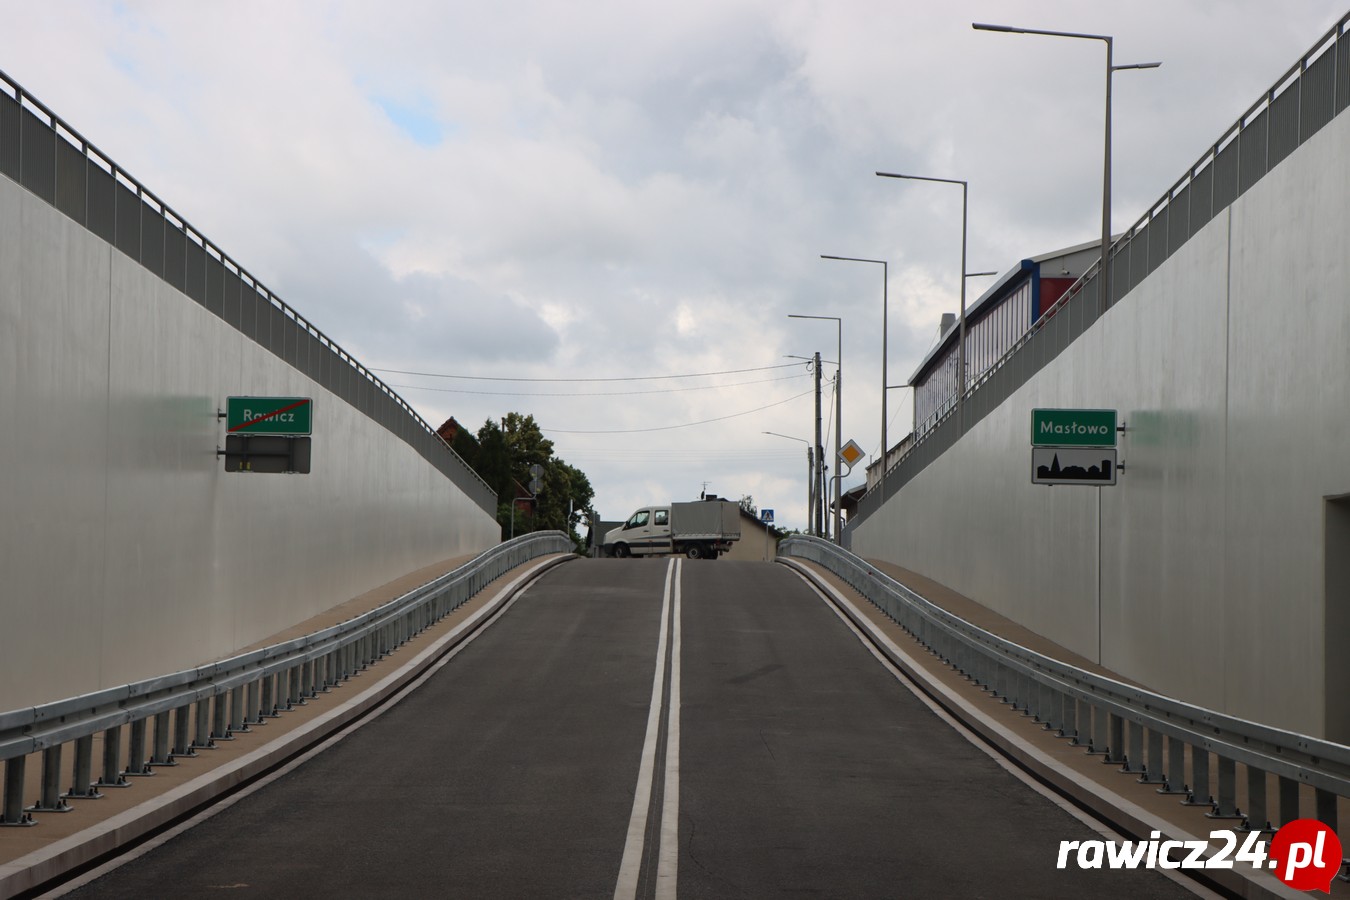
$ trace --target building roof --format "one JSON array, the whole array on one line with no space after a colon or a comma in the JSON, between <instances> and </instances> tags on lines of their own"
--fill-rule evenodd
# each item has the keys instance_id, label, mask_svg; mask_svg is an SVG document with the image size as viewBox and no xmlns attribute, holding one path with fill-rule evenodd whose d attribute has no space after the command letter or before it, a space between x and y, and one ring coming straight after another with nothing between
<instances>
[{"instance_id":1,"label":"building roof","mask_svg":"<svg viewBox=\"0 0 1350 900\"><path fill-rule=\"evenodd\" d=\"M1100 241L1092 241L1025 259L1009 269L991 286L972 303L967 304L966 316L967 322L979 319L1010 293L1012 288L1047 264L1061 261L1062 271L1054 274L1064 277L1078 277L1100 257ZM937 360L945 356L950 346L956 341L959 328L959 320L940 335L938 342L925 356L909 380L908 385L915 385Z\"/></svg>"}]
</instances>

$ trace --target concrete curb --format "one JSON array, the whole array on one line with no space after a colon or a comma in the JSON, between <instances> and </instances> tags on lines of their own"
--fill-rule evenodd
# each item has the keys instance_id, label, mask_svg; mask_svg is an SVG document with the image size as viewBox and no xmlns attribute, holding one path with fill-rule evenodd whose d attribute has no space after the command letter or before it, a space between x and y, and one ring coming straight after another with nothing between
<instances>
[{"instance_id":1,"label":"concrete curb","mask_svg":"<svg viewBox=\"0 0 1350 900\"><path fill-rule=\"evenodd\" d=\"M460 624L356 696L351 697L325 713L234 760L221 765L169 791L62 840L0 866L0 898L8 898L46 886L100 860L157 831L279 766L351 725L404 689L486 624L497 611L544 572L577 557L559 554L533 562L496 590L496 594Z\"/></svg>"}]
</instances>

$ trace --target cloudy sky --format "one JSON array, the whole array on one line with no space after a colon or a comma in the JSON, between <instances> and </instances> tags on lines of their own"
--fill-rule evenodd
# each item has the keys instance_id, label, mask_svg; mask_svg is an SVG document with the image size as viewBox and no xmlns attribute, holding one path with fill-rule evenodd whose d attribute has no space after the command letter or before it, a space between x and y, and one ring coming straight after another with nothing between
<instances>
[{"instance_id":1,"label":"cloudy sky","mask_svg":"<svg viewBox=\"0 0 1350 900\"><path fill-rule=\"evenodd\" d=\"M696 498L702 489L776 509L779 525L805 524L806 444L762 432L809 438L813 424L812 379L794 356L837 356L835 323L788 319L791 313L843 318L843 435L876 454L880 438L882 288L880 266L820 260L821 253L889 261L889 382L902 385L934 342L941 313L957 309L961 222L959 188L875 178L878 169L969 181L969 270L1007 270L1023 258L1096 239L1100 228L1104 48L1100 42L973 32L972 21L1115 36L1115 63L1162 61L1162 68L1116 75L1113 230L1129 227L1346 11L1345 0L1135 0L1131 3L814 0L682 0L678 3L425 0L200 3L181 0L0 0L0 68L143 183L281 297L386 379L434 426L452 415L472 428L512 410L534 414L564 459L589 473L604 517L619 519L641 503ZM910 392L891 390L892 443L910 430Z\"/></svg>"}]
</instances>

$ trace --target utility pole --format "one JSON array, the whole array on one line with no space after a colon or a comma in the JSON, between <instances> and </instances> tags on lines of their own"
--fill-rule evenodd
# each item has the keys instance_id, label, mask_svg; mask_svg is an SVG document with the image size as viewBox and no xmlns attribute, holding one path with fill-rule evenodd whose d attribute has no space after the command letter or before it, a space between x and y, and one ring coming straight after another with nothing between
<instances>
[{"instance_id":1,"label":"utility pole","mask_svg":"<svg viewBox=\"0 0 1350 900\"><path fill-rule=\"evenodd\" d=\"M818 351L813 356L815 399L815 451L817 463L816 470L817 479L816 502L814 511L815 523L815 535L824 536L823 502L826 492L824 488L822 432L821 377L821 357Z\"/></svg>"}]
</instances>

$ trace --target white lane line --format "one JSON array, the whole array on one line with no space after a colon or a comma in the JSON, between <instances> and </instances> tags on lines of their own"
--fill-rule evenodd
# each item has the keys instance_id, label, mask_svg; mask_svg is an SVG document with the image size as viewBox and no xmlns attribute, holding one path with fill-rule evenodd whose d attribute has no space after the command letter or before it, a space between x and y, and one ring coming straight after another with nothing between
<instances>
[{"instance_id":1,"label":"white lane line","mask_svg":"<svg viewBox=\"0 0 1350 900\"><path fill-rule=\"evenodd\" d=\"M664 591L655 671L646 732L631 815L614 896L615 900L629 900L636 897L643 856L646 826L651 799L664 684L666 672L666 650L669 637L669 615L672 599L672 584L676 565L673 559L668 566Z\"/></svg>"},{"instance_id":2,"label":"white lane line","mask_svg":"<svg viewBox=\"0 0 1350 900\"><path fill-rule=\"evenodd\" d=\"M679 851L678 828L680 766L679 762L681 659L681 592L682 560L677 560L674 580L672 645L671 650L671 681L667 728L666 765L660 836L660 849L655 896L657 900L675 900Z\"/></svg>"}]
</instances>

